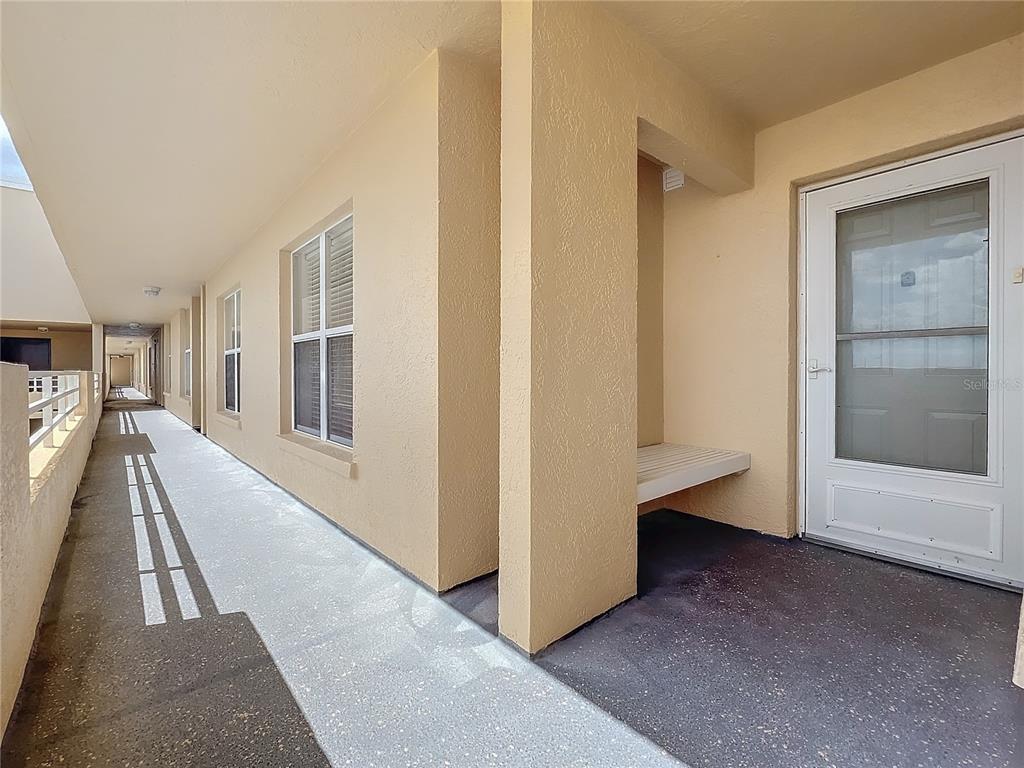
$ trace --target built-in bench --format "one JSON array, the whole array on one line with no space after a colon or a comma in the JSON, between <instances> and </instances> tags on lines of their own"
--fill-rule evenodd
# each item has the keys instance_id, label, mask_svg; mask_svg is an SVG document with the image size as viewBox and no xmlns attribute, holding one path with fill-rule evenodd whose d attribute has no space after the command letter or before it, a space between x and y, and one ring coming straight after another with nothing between
<instances>
[{"instance_id":1,"label":"built-in bench","mask_svg":"<svg viewBox=\"0 0 1024 768\"><path fill-rule=\"evenodd\" d=\"M655 499L728 475L742 473L750 468L750 454L743 452L666 443L637 448L637 504Z\"/></svg>"}]
</instances>

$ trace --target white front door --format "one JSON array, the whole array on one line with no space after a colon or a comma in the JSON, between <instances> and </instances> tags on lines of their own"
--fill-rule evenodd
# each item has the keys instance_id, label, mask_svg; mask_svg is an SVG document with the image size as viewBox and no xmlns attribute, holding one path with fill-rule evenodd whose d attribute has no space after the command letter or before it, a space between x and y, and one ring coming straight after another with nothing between
<instances>
[{"instance_id":1,"label":"white front door","mask_svg":"<svg viewBox=\"0 0 1024 768\"><path fill-rule=\"evenodd\" d=\"M1024 371L1021 364L1024 347L1024 200L1022 196L1024 138L1014 138L804 193L805 333L804 363L805 487L804 533L808 537L882 556L968 576L1018 586L1024 584L1024 448Z\"/></svg>"}]
</instances>

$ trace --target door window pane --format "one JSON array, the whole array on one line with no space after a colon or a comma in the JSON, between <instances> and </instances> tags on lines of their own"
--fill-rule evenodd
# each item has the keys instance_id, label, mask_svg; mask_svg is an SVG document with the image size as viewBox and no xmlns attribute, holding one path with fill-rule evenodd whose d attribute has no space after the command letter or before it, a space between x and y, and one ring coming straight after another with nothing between
<instances>
[{"instance_id":1,"label":"door window pane","mask_svg":"<svg viewBox=\"0 0 1024 768\"><path fill-rule=\"evenodd\" d=\"M979 326L988 324L988 180L838 213L837 220L837 333L850 333Z\"/></svg>"},{"instance_id":2,"label":"door window pane","mask_svg":"<svg viewBox=\"0 0 1024 768\"><path fill-rule=\"evenodd\" d=\"M836 455L841 458L979 474L987 473L988 417L988 184L985 180L838 213L837 219Z\"/></svg>"},{"instance_id":3,"label":"door window pane","mask_svg":"<svg viewBox=\"0 0 1024 768\"><path fill-rule=\"evenodd\" d=\"M294 390L295 428L320 436L320 339L294 343Z\"/></svg>"},{"instance_id":4,"label":"door window pane","mask_svg":"<svg viewBox=\"0 0 1024 768\"><path fill-rule=\"evenodd\" d=\"M987 471L987 336L972 335L838 341L837 350L836 402L837 406L836 440L838 457L914 467L983 474Z\"/></svg>"}]
</instances>

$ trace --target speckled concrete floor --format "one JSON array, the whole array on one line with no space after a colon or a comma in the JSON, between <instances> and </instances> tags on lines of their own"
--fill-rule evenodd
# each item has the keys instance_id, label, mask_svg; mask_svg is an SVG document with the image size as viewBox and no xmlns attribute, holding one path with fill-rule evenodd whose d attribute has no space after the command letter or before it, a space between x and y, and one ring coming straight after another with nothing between
<instances>
[{"instance_id":1,"label":"speckled concrete floor","mask_svg":"<svg viewBox=\"0 0 1024 768\"><path fill-rule=\"evenodd\" d=\"M149 397L134 387L126 386L112 386L108 394L108 401L153 401Z\"/></svg>"},{"instance_id":2,"label":"speckled concrete floor","mask_svg":"<svg viewBox=\"0 0 1024 768\"><path fill-rule=\"evenodd\" d=\"M798 541L785 541L662 510L639 519L638 597L543 651L535 663L694 767L857 766L1020 768L1024 763L1024 691L1009 683L1021 596ZM495 581L493 577L461 587L445 595L451 604L486 627L496 625Z\"/></svg>"},{"instance_id":3,"label":"speckled concrete floor","mask_svg":"<svg viewBox=\"0 0 1024 768\"><path fill-rule=\"evenodd\" d=\"M38 651L30 667L15 720L3 740L3 768L19 766L336 766L680 766L674 757L533 664L343 534L326 521L162 409L111 409L103 416L45 608Z\"/></svg>"}]
</instances>

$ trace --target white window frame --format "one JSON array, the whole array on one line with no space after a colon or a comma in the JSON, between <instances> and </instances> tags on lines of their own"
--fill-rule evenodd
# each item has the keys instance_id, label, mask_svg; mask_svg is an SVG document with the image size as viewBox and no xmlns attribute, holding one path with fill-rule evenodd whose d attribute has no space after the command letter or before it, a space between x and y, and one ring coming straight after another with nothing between
<instances>
[{"instance_id":1,"label":"white window frame","mask_svg":"<svg viewBox=\"0 0 1024 768\"><path fill-rule=\"evenodd\" d=\"M240 298L241 289L238 288L225 295L222 306L233 300L234 312L234 327L238 328L239 345L224 349L222 354L223 358L225 388L221 393L225 412L240 414L240 402L239 398L240 384L240 366L237 361L241 351L240 339L241 333ZM231 362L235 366L234 387L234 407L229 407L226 395L227 372L229 363L229 356L235 356L235 360ZM231 333L231 328L225 321L224 334L224 343L228 342L228 337ZM222 322L224 317L224 312L221 312Z\"/></svg>"},{"instance_id":2,"label":"white window frame","mask_svg":"<svg viewBox=\"0 0 1024 768\"><path fill-rule=\"evenodd\" d=\"M289 267L292 278L290 302L290 321L293 330L291 349L291 422L293 431L322 441L353 448L353 439L334 440L330 438L328 421L329 397L327 378L328 364L328 339L344 336L353 337L354 324L327 329L327 305L326 296L327 290L326 265L327 249L326 236L328 231L353 218L353 214L349 213L327 227L317 235L308 239L292 250L289 256ZM297 252L319 239L319 330L299 334L294 334L296 287L294 283L294 259ZM295 350L297 343L319 340L320 359L319 374L320 395L319 433L296 423L295 412L296 397L295 384ZM355 258L354 235L354 223L353 219L353 265ZM353 282L353 302L355 291Z\"/></svg>"}]
</instances>

